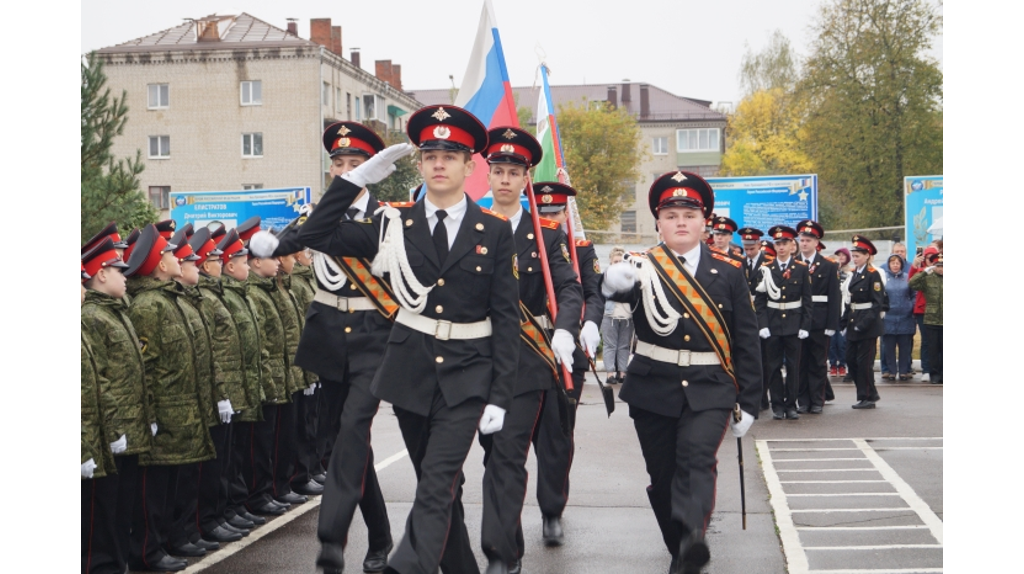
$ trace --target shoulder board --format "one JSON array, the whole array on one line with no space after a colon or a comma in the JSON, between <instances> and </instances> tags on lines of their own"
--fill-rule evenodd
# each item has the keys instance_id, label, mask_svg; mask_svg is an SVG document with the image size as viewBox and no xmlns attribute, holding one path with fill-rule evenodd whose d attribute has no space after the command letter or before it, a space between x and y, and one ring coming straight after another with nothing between
<instances>
[{"instance_id":1,"label":"shoulder board","mask_svg":"<svg viewBox=\"0 0 1024 574\"><path fill-rule=\"evenodd\" d=\"M800 265L807 266L806 262L805 262L802 260L798 259L794 259L795 262Z\"/></svg>"},{"instance_id":2,"label":"shoulder board","mask_svg":"<svg viewBox=\"0 0 1024 574\"><path fill-rule=\"evenodd\" d=\"M557 230L560 225L557 221L544 218L539 218L540 223L542 227L553 230Z\"/></svg>"},{"instance_id":3,"label":"shoulder board","mask_svg":"<svg viewBox=\"0 0 1024 574\"><path fill-rule=\"evenodd\" d=\"M588 247L592 245L592 242L588 240L583 239L579 239L575 242L577 247Z\"/></svg>"},{"instance_id":4,"label":"shoulder board","mask_svg":"<svg viewBox=\"0 0 1024 574\"><path fill-rule=\"evenodd\" d=\"M738 261L728 256L717 251L712 251L711 254L712 257L718 260L723 261L737 268L741 267L741 262Z\"/></svg>"},{"instance_id":5,"label":"shoulder board","mask_svg":"<svg viewBox=\"0 0 1024 574\"><path fill-rule=\"evenodd\" d=\"M872 272L872 273L876 271L874 267L870 265L868 265L866 269L867 272Z\"/></svg>"},{"instance_id":6,"label":"shoulder board","mask_svg":"<svg viewBox=\"0 0 1024 574\"><path fill-rule=\"evenodd\" d=\"M493 211L486 208L485 208L480 207L481 211L485 213L500 219L504 221L508 221L508 218L498 213Z\"/></svg>"},{"instance_id":7,"label":"shoulder board","mask_svg":"<svg viewBox=\"0 0 1024 574\"><path fill-rule=\"evenodd\" d=\"M763 261L761 265L769 265L774 262L775 258L774 257L766 256L765 260Z\"/></svg>"},{"instance_id":8,"label":"shoulder board","mask_svg":"<svg viewBox=\"0 0 1024 574\"><path fill-rule=\"evenodd\" d=\"M381 202L381 204L391 207L398 208L405 208L412 207L416 202Z\"/></svg>"}]
</instances>

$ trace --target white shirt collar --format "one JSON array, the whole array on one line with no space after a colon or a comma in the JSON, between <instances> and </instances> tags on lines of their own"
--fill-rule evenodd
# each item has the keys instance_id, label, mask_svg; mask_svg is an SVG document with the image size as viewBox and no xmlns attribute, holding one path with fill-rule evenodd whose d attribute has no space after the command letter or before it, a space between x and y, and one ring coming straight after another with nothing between
<instances>
[{"instance_id":1,"label":"white shirt collar","mask_svg":"<svg viewBox=\"0 0 1024 574\"><path fill-rule=\"evenodd\" d=\"M701 257L701 246L699 242L696 247L683 254L679 254L673 250L674 253L684 259L684 266L691 275L695 274L697 268Z\"/></svg>"},{"instance_id":2,"label":"white shirt collar","mask_svg":"<svg viewBox=\"0 0 1024 574\"><path fill-rule=\"evenodd\" d=\"M459 202L445 210L447 214L445 221L451 221L456 223L460 223L467 210L467 203L465 193ZM427 218L431 223L431 228L436 222L436 212L440 209L432 204L428 198L424 196L425 214Z\"/></svg>"},{"instance_id":3,"label":"white shirt collar","mask_svg":"<svg viewBox=\"0 0 1024 574\"><path fill-rule=\"evenodd\" d=\"M791 255L790 258L785 261L782 261L781 258L776 258L776 262L780 267L785 266L787 266L792 263L793 258Z\"/></svg>"},{"instance_id":4,"label":"white shirt collar","mask_svg":"<svg viewBox=\"0 0 1024 574\"><path fill-rule=\"evenodd\" d=\"M856 268L855 272L856 274L860 274L863 272L867 265L866 264L862 266L857 268Z\"/></svg>"},{"instance_id":5,"label":"white shirt collar","mask_svg":"<svg viewBox=\"0 0 1024 574\"><path fill-rule=\"evenodd\" d=\"M805 261L808 265L810 265L814 262L815 258L817 255L817 253L813 253L809 258L805 258L802 253L801 255L801 259Z\"/></svg>"},{"instance_id":6,"label":"white shirt collar","mask_svg":"<svg viewBox=\"0 0 1024 574\"><path fill-rule=\"evenodd\" d=\"M353 219L361 219L366 217L366 211L368 207L369 198L370 196L369 192L366 192L349 207L352 208L357 208L359 211Z\"/></svg>"},{"instance_id":7,"label":"white shirt collar","mask_svg":"<svg viewBox=\"0 0 1024 574\"><path fill-rule=\"evenodd\" d=\"M520 205L518 210L516 214L508 218L511 224L513 232L517 231L519 225L523 215L524 211Z\"/></svg>"}]
</instances>

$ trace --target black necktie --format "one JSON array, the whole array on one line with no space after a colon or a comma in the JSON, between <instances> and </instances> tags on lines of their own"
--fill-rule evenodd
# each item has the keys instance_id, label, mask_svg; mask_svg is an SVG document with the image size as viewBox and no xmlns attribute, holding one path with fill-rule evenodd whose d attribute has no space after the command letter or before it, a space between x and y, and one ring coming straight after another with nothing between
<instances>
[{"instance_id":1,"label":"black necktie","mask_svg":"<svg viewBox=\"0 0 1024 574\"><path fill-rule=\"evenodd\" d=\"M360 210L356 207L350 207L346 212L346 216L351 220L357 219L356 218Z\"/></svg>"},{"instance_id":2,"label":"black necktie","mask_svg":"<svg viewBox=\"0 0 1024 574\"><path fill-rule=\"evenodd\" d=\"M787 264L785 263L780 263L780 269L781 271L785 271Z\"/></svg>"},{"instance_id":3,"label":"black necktie","mask_svg":"<svg viewBox=\"0 0 1024 574\"><path fill-rule=\"evenodd\" d=\"M443 221L447 217L447 213L443 210L437 210L436 215L438 220L436 224L432 235L435 248L438 257L439 263L443 264L449 251L448 236L446 226Z\"/></svg>"}]
</instances>

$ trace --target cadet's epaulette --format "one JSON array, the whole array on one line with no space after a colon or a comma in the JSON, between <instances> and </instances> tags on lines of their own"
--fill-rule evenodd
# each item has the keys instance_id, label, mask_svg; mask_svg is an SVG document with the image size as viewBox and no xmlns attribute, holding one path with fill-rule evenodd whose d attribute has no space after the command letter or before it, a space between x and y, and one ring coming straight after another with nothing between
<instances>
[{"instance_id":1,"label":"cadet's epaulette","mask_svg":"<svg viewBox=\"0 0 1024 574\"><path fill-rule=\"evenodd\" d=\"M764 266L764 265L768 265L774 262L775 258L773 257L766 256L764 260L761 265Z\"/></svg>"},{"instance_id":2,"label":"cadet's epaulette","mask_svg":"<svg viewBox=\"0 0 1024 574\"><path fill-rule=\"evenodd\" d=\"M576 241L576 246L579 247L588 247L592 245L592 242L588 240L584 239L579 239L577 240Z\"/></svg>"},{"instance_id":3,"label":"cadet's epaulette","mask_svg":"<svg viewBox=\"0 0 1024 574\"><path fill-rule=\"evenodd\" d=\"M806 262L800 259L794 259L796 263L805 266L807 266Z\"/></svg>"},{"instance_id":4,"label":"cadet's epaulette","mask_svg":"<svg viewBox=\"0 0 1024 574\"><path fill-rule=\"evenodd\" d=\"M869 265L868 265L866 269L867 272L875 272L875 268L873 266Z\"/></svg>"},{"instance_id":5,"label":"cadet's epaulette","mask_svg":"<svg viewBox=\"0 0 1024 574\"><path fill-rule=\"evenodd\" d=\"M485 213L498 218L504 221L508 221L507 217L503 215L493 211L486 208L481 207L481 211Z\"/></svg>"},{"instance_id":6,"label":"cadet's epaulette","mask_svg":"<svg viewBox=\"0 0 1024 574\"><path fill-rule=\"evenodd\" d=\"M389 207L398 208L406 208L414 206L416 202L381 202L381 204Z\"/></svg>"},{"instance_id":7,"label":"cadet's epaulette","mask_svg":"<svg viewBox=\"0 0 1024 574\"><path fill-rule=\"evenodd\" d=\"M557 221L544 218L539 218L540 223L542 227L553 230L557 230L560 225Z\"/></svg>"},{"instance_id":8,"label":"cadet's epaulette","mask_svg":"<svg viewBox=\"0 0 1024 574\"><path fill-rule=\"evenodd\" d=\"M741 262L734 259L727 255L717 251L711 251L711 256L716 259L727 263L737 268L738 268L742 265Z\"/></svg>"}]
</instances>

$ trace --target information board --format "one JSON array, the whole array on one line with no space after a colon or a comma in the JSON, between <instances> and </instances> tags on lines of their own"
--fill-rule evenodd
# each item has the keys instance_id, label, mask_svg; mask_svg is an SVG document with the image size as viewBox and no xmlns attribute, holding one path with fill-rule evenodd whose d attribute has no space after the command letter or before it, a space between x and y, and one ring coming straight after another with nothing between
<instances>
[{"instance_id":1,"label":"information board","mask_svg":"<svg viewBox=\"0 0 1024 574\"><path fill-rule=\"evenodd\" d=\"M932 241L943 237L943 176L910 176L904 178L905 200L905 219L908 256L913 259L917 247L924 247Z\"/></svg>"},{"instance_id":2,"label":"information board","mask_svg":"<svg viewBox=\"0 0 1024 574\"><path fill-rule=\"evenodd\" d=\"M170 201L172 206L171 215L179 227L191 222L195 228L205 227L214 222L223 223L228 230L256 215L261 216L261 227L265 230L282 228L298 216L299 208L311 201L311 187L296 187L292 188L223 191L170 192Z\"/></svg>"},{"instance_id":3,"label":"information board","mask_svg":"<svg viewBox=\"0 0 1024 574\"><path fill-rule=\"evenodd\" d=\"M714 213L728 217L737 222L739 228L754 227L766 233L774 225L786 225L794 228L800 220L811 219L817 221L818 205L818 179L816 174L798 175L731 177L712 177L706 178L715 193Z\"/></svg>"}]
</instances>

